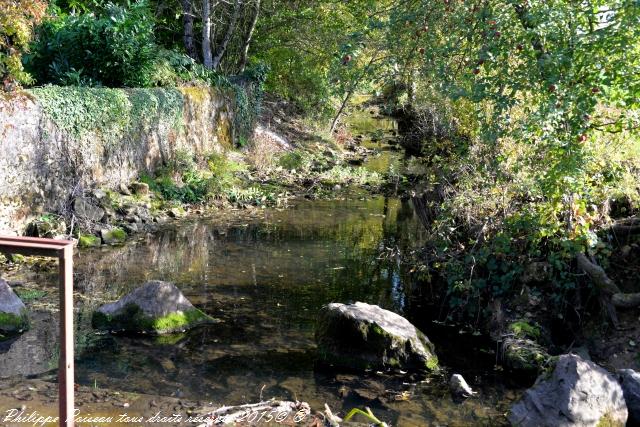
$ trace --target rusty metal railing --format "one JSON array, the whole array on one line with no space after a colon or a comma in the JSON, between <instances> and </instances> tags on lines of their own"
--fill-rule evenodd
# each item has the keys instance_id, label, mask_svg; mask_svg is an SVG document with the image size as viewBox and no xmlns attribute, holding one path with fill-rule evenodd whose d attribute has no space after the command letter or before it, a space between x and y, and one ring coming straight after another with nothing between
<instances>
[{"instance_id":1,"label":"rusty metal railing","mask_svg":"<svg viewBox=\"0 0 640 427\"><path fill-rule=\"evenodd\" d=\"M58 379L59 393L59 426L74 427L74 348L73 319L73 241L38 238L20 237L6 237L0 236L0 253L50 257L57 258L59 262L59 275L60 333L60 353Z\"/></svg>"}]
</instances>

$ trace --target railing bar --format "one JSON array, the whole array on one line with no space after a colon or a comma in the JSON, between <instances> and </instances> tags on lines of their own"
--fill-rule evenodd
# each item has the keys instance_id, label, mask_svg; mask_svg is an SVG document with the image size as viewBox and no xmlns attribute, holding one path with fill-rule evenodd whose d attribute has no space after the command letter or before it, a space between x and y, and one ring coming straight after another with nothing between
<instances>
[{"instance_id":1,"label":"railing bar","mask_svg":"<svg viewBox=\"0 0 640 427\"><path fill-rule=\"evenodd\" d=\"M0 240L0 252L5 252L29 255L37 255L58 258L59 266L59 281L60 315L59 323L60 337L60 353L58 379L59 395L59 426L64 427L74 427L74 357L73 316L73 241L63 240L2 236Z\"/></svg>"},{"instance_id":2,"label":"railing bar","mask_svg":"<svg viewBox=\"0 0 640 427\"><path fill-rule=\"evenodd\" d=\"M66 246L74 243L69 240L54 239L48 238L26 237L8 237L2 236L4 237L0 237L0 243L4 241L15 242L29 242L43 244L48 244L60 246Z\"/></svg>"},{"instance_id":3,"label":"railing bar","mask_svg":"<svg viewBox=\"0 0 640 427\"><path fill-rule=\"evenodd\" d=\"M9 250L32 249L39 249L48 250L52 251L52 256L57 256L57 253L65 248L67 246L55 246L47 244L39 244L31 242L25 242L23 243L15 241L4 243L0 242L0 250Z\"/></svg>"}]
</instances>

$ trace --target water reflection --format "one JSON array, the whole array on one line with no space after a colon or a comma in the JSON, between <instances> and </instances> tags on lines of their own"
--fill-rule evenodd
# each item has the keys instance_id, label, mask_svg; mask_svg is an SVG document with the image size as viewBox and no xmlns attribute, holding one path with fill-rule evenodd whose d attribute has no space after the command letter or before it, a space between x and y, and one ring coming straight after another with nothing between
<instances>
[{"instance_id":1,"label":"water reflection","mask_svg":"<svg viewBox=\"0 0 640 427\"><path fill-rule=\"evenodd\" d=\"M87 318L99 300L115 299L146 280L159 279L175 282L193 303L223 322L198 329L180 337L142 340L135 337L102 337L81 354L76 370L79 382L135 391L207 399L229 403L242 403L259 397L260 390L274 396L304 399L322 406L328 400L338 407L343 405L332 384L335 378L314 371L314 322L319 307L331 301L367 301L402 313L406 300L407 273L399 261L398 252L419 244L423 233L408 202L381 197L359 200L303 202L286 211L266 210L261 217L239 224L221 224L214 219L171 226L157 234L125 247L85 252L77 262L78 286L94 296L81 310L80 317ZM83 335L92 335L88 326Z\"/></svg>"}]
</instances>

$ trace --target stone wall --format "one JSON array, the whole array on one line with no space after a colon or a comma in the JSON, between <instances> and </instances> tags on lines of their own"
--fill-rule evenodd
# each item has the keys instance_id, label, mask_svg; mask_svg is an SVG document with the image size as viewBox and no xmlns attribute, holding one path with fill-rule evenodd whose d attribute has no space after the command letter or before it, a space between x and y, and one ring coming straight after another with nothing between
<instances>
[{"instance_id":1,"label":"stone wall","mask_svg":"<svg viewBox=\"0 0 640 427\"><path fill-rule=\"evenodd\" d=\"M94 188L114 188L133 181L142 173L152 173L157 167L174 159L179 152L202 154L221 151L233 144L233 101L222 91L210 88L148 89L58 88L45 87L2 98L0 94L0 234L21 234L29 221L45 212L64 212L72 197Z\"/></svg>"}]
</instances>

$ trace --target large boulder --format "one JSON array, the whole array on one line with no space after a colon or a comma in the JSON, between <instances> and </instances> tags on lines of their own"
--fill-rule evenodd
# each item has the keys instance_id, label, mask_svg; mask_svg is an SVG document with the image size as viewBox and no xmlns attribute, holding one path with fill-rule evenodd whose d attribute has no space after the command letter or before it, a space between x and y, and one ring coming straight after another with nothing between
<instances>
[{"instance_id":1,"label":"large boulder","mask_svg":"<svg viewBox=\"0 0 640 427\"><path fill-rule=\"evenodd\" d=\"M631 369L622 369L617 371L619 379L623 392L629 415L628 425L636 426L640 425L640 373L637 372Z\"/></svg>"},{"instance_id":2,"label":"large boulder","mask_svg":"<svg viewBox=\"0 0 640 427\"><path fill-rule=\"evenodd\" d=\"M406 319L397 314L374 305L357 302L352 304L331 303L321 309L316 332L316 339L318 347L318 355L321 362L337 367L360 370L368 369L385 370L405 370L431 371L437 369L438 361L432 344L427 337Z\"/></svg>"},{"instance_id":3,"label":"large boulder","mask_svg":"<svg viewBox=\"0 0 640 427\"><path fill-rule=\"evenodd\" d=\"M138 333L163 334L181 332L200 324L213 322L215 320L192 305L175 285L160 281L151 281L139 287L116 302L106 304L100 307L94 314L92 319L93 327L102 330Z\"/></svg>"},{"instance_id":4,"label":"large boulder","mask_svg":"<svg viewBox=\"0 0 640 427\"><path fill-rule=\"evenodd\" d=\"M28 328L29 324L26 307L20 298L14 292L5 280L0 279L0 339L12 335L22 332Z\"/></svg>"},{"instance_id":5,"label":"large boulder","mask_svg":"<svg viewBox=\"0 0 640 427\"><path fill-rule=\"evenodd\" d=\"M525 392L522 398L512 406L508 418L512 425L526 427L568 427L624 426L627 420L628 413L622 389L614 377L601 367L574 354L566 354L558 357L552 371L539 377L534 386Z\"/></svg>"}]
</instances>

